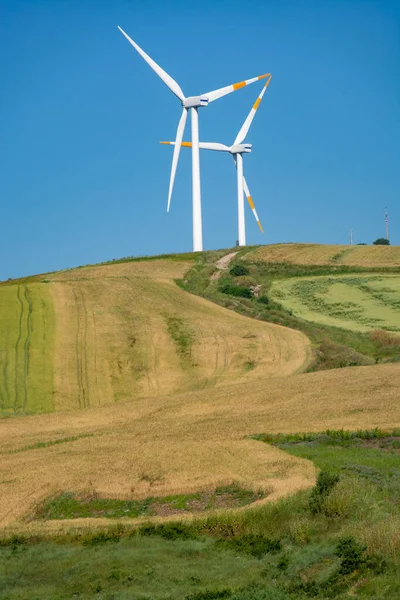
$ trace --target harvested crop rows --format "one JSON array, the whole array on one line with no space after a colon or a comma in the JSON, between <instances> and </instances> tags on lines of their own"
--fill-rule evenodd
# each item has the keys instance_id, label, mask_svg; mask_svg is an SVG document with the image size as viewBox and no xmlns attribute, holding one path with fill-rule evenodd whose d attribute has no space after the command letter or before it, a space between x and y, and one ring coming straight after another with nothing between
<instances>
[{"instance_id":1,"label":"harvested crop rows","mask_svg":"<svg viewBox=\"0 0 400 600\"><path fill-rule=\"evenodd\" d=\"M353 330L363 331L382 329L394 332L400 331L400 275L358 275L341 275L293 278L276 281L272 286L271 297L280 303L298 317L311 321Z\"/></svg>"},{"instance_id":2,"label":"harvested crop rows","mask_svg":"<svg viewBox=\"0 0 400 600\"><path fill-rule=\"evenodd\" d=\"M80 269L49 275L47 279L0 287L2 337L0 347L3 376L0 386L1 414L59 410L74 410L116 402L218 385L228 381L250 380L262 374L285 375L303 369L310 357L310 344L303 334L272 325L260 324L225 310L211 303L183 292L173 281L186 273L188 262L161 261L135 262L106 266Z\"/></svg>"},{"instance_id":3,"label":"harvested crop rows","mask_svg":"<svg viewBox=\"0 0 400 600\"><path fill-rule=\"evenodd\" d=\"M398 390L400 386L400 369L398 365L379 365L276 378L261 377L255 380L207 389L77 411L34 416L18 419L0 421L0 445L2 452L0 471L0 526L16 528L48 528L56 530L71 527L72 521L25 524L24 516L42 500L61 490L77 493L95 493L102 497L129 499L187 493L210 489L236 481L248 489L263 489L270 500L312 485L314 478L314 469L311 463L288 455L284 452L245 437L260 432L298 432L345 428L353 430L372 427L391 428L400 425L400 407L398 401ZM104 519L74 521L77 527L107 523Z\"/></svg>"}]
</instances>

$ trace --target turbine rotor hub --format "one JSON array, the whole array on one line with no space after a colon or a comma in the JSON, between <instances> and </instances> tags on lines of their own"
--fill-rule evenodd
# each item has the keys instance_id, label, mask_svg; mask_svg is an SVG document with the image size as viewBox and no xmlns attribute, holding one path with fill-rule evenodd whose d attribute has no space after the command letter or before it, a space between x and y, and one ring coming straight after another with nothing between
<instances>
[{"instance_id":1,"label":"turbine rotor hub","mask_svg":"<svg viewBox=\"0 0 400 600\"><path fill-rule=\"evenodd\" d=\"M207 96L195 96L193 97L186 98L182 101L182 105L186 108L195 108L207 106L209 101Z\"/></svg>"},{"instance_id":2,"label":"turbine rotor hub","mask_svg":"<svg viewBox=\"0 0 400 600\"><path fill-rule=\"evenodd\" d=\"M231 154L235 154L250 153L252 150L252 144L236 144L232 146L231 146L230 150Z\"/></svg>"}]
</instances>

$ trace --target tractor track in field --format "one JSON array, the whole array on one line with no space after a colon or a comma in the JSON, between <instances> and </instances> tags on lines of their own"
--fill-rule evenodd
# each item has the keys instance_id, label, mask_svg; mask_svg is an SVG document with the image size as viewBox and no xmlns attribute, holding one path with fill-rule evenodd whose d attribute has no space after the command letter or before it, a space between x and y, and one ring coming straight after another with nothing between
<instances>
[{"instance_id":1,"label":"tractor track in field","mask_svg":"<svg viewBox=\"0 0 400 600\"><path fill-rule=\"evenodd\" d=\"M18 385L18 379L19 357L19 347L22 337L22 326L24 310L24 306L21 297L20 291L20 287L18 284L17 291L17 298L20 305L20 309L18 323L18 333L17 340L15 346L15 368L14 387L15 391L14 404L14 412L16 413L18 409L19 394Z\"/></svg>"},{"instance_id":2,"label":"tractor track in field","mask_svg":"<svg viewBox=\"0 0 400 600\"><path fill-rule=\"evenodd\" d=\"M24 291L24 296L27 303L28 310L27 312L26 325L27 331L24 346L24 393L23 410L26 411L27 404L28 400L28 380L30 361L30 345L32 329L32 316L33 308L31 299L28 288L29 287L25 286Z\"/></svg>"},{"instance_id":3,"label":"tractor track in field","mask_svg":"<svg viewBox=\"0 0 400 600\"><path fill-rule=\"evenodd\" d=\"M87 337L88 323L87 312L84 295L82 289L80 290L83 312L84 320L84 324L82 342L82 347L83 365L83 369L85 380L86 386L85 391L85 395L86 407L90 407L90 386L88 370L87 344Z\"/></svg>"},{"instance_id":4,"label":"tractor track in field","mask_svg":"<svg viewBox=\"0 0 400 600\"><path fill-rule=\"evenodd\" d=\"M9 358L8 349L6 349L5 354L5 358L2 371L3 371L4 396L4 401L3 398L3 394L1 394L1 409L4 409L4 407L9 405L10 399L10 391L8 385L8 374L7 372L8 368L8 364Z\"/></svg>"},{"instance_id":5,"label":"tractor track in field","mask_svg":"<svg viewBox=\"0 0 400 600\"><path fill-rule=\"evenodd\" d=\"M77 324L77 329L75 341L76 366L76 372L78 388L78 400L79 408L82 408L82 401L83 393L82 389L81 370L80 360L79 345L79 341L80 321L77 296L75 290L72 288L73 293L75 301L76 316Z\"/></svg>"},{"instance_id":6,"label":"tractor track in field","mask_svg":"<svg viewBox=\"0 0 400 600\"><path fill-rule=\"evenodd\" d=\"M98 383L97 362L97 333L96 322L94 310L93 308L92 310L93 326L94 348L94 378L95 382L96 394L98 396Z\"/></svg>"},{"instance_id":7,"label":"tractor track in field","mask_svg":"<svg viewBox=\"0 0 400 600\"><path fill-rule=\"evenodd\" d=\"M80 290L80 300L79 300L75 289L72 289L75 301L77 327L75 348L76 350L76 366L78 389L79 389L78 402L80 408L86 408L90 406L89 391L89 383L87 361L87 352L86 348L87 340L87 318L86 307L84 301L83 292ZM83 319L81 313L81 306L80 301L81 299L82 305Z\"/></svg>"}]
</instances>

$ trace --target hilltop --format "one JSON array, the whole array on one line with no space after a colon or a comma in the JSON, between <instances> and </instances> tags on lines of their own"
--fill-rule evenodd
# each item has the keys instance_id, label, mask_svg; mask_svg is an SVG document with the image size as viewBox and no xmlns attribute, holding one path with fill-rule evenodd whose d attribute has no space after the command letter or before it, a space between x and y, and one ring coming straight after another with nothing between
<instances>
[{"instance_id":1,"label":"hilltop","mask_svg":"<svg viewBox=\"0 0 400 600\"><path fill-rule=\"evenodd\" d=\"M286 263L300 265L322 265L384 268L389 267L395 267L400 268L400 246L337 245L307 244L294 243L292 244L277 244L260 247L252 251L247 255L250 260L274 263Z\"/></svg>"}]
</instances>

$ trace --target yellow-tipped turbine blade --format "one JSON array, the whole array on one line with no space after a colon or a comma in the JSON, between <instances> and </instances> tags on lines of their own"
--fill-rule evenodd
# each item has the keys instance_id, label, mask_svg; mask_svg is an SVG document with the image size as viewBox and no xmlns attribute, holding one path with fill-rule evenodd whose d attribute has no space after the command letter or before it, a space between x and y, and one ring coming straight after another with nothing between
<instances>
[{"instance_id":1,"label":"yellow-tipped turbine blade","mask_svg":"<svg viewBox=\"0 0 400 600\"><path fill-rule=\"evenodd\" d=\"M251 209L259 227L261 233L264 233L264 231L258 216L253 200L246 182L245 177L243 177L243 183L244 191Z\"/></svg>"},{"instance_id":2,"label":"yellow-tipped turbine blade","mask_svg":"<svg viewBox=\"0 0 400 600\"><path fill-rule=\"evenodd\" d=\"M226 95L242 88L255 82L270 76L272 74L268 73L246 80L206 93L201 95L207 97L209 102L211 102Z\"/></svg>"},{"instance_id":3,"label":"yellow-tipped turbine blade","mask_svg":"<svg viewBox=\"0 0 400 600\"><path fill-rule=\"evenodd\" d=\"M269 75L268 79L263 87L261 92L257 98L255 102L235 139L234 144L241 144L245 138L248 132L257 110L259 106L267 88L272 78L272 75Z\"/></svg>"}]
</instances>

